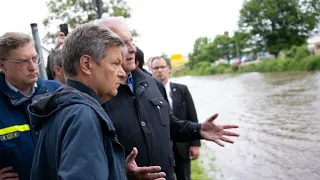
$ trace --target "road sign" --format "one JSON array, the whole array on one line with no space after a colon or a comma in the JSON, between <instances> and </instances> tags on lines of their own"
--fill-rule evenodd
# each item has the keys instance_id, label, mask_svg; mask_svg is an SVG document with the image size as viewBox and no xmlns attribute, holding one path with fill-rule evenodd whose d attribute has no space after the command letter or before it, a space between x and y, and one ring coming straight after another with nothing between
<instances>
[{"instance_id":1,"label":"road sign","mask_svg":"<svg viewBox=\"0 0 320 180\"><path fill-rule=\"evenodd\" d=\"M183 66L184 64L183 55L181 54L175 54L171 56L171 65L172 67L176 67Z\"/></svg>"}]
</instances>

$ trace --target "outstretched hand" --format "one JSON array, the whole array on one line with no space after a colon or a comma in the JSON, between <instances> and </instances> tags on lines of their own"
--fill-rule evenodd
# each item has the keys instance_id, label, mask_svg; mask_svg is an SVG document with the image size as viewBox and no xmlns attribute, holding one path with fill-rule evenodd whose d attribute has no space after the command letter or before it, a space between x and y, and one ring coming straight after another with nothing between
<instances>
[{"instance_id":1,"label":"outstretched hand","mask_svg":"<svg viewBox=\"0 0 320 180\"><path fill-rule=\"evenodd\" d=\"M224 144L220 141L223 141L229 143L234 143L234 141L225 136L234 136L238 137L239 135L239 134L229 131L225 131L225 129L239 128L238 127L240 126L236 125L219 125L214 123L214 121L218 116L218 114L215 114L201 124L200 134L203 138L207 140L212 141L223 147L224 147Z\"/></svg>"},{"instance_id":2,"label":"outstretched hand","mask_svg":"<svg viewBox=\"0 0 320 180\"><path fill-rule=\"evenodd\" d=\"M161 167L159 166L138 167L135 161L136 155L137 157L138 152L137 148L134 147L132 151L127 157L125 162L126 166L126 168L127 176L129 180L165 180L165 178L163 178L167 175L163 172L159 172L161 169Z\"/></svg>"}]
</instances>

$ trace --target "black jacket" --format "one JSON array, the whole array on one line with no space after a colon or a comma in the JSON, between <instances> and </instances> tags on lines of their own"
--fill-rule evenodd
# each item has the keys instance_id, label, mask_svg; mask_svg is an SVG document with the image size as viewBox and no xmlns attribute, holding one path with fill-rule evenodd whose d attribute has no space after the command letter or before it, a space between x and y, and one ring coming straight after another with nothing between
<instances>
[{"instance_id":1,"label":"black jacket","mask_svg":"<svg viewBox=\"0 0 320 180\"><path fill-rule=\"evenodd\" d=\"M197 123L198 122L197 115L194 103L191 95L189 91L187 86L180 84L174 83L170 83L170 87L171 91L170 95L172 99L172 106L174 116L175 116L180 119L186 119ZM192 146L200 146L200 140L194 140L196 141L185 142L187 143L182 143L174 142L174 144L177 150L177 153L184 159L189 159L189 147Z\"/></svg>"},{"instance_id":2,"label":"black jacket","mask_svg":"<svg viewBox=\"0 0 320 180\"><path fill-rule=\"evenodd\" d=\"M55 94L34 102L29 108L31 121L34 128L40 132L39 139L36 149L32 167L31 180L50 180L67 179L86 180L93 179L126 180L125 161L123 147L117 140L113 123L100 105L101 101L98 96L93 90L78 82L68 80L68 84L82 91L81 92L71 87L65 85L58 89Z\"/></svg>"},{"instance_id":3,"label":"black jacket","mask_svg":"<svg viewBox=\"0 0 320 180\"><path fill-rule=\"evenodd\" d=\"M133 147L137 147L139 152L136 161L139 166L144 166L159 165L167 175L166 179L174 179L174 159L171 140L182 142L187 142L191 140L201 139L199 132L200 130L200 124L187 121L178 120L178 119L174 117L168 103L164 86L159 81L139 70L134 70L132 73L134 84L134 95L131 91L128 85L121 85L118 90L118 95L105 103L105 110L112 120L114 124L119 141L125 147L126 156L131 152Z\"/></svg>"}]
</instances>

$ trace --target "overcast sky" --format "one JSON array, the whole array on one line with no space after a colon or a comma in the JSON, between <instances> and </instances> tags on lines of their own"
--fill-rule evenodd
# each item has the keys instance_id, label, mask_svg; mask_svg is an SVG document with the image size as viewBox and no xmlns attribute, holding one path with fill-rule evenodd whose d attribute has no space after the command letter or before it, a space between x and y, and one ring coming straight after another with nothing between
<instances>
[{"instance_id":1,"label":"overcast sky","mask_svg":"<svg viewBox=\"0 0 320 180\"><path fill-rule=\"evenodd\" d=\"M198 37L205 36L213 38L216 34L221 34L225 31L234 32L237 28L237 23L239 16L239 12L242 6L243 0L127 0L133 11L131 19L127 21L129 26L137 30L140 35L136 40L136 44L145 52L146 59L149 57L159 55L164 52L170 55L180 53L186 55L192 51L194 42ZM0 0L0 35L8 31L17 31L31 33L30 23L38 23L40 36L42 38L46 32L41 23L48 11L45 4L46 0Z\"/></svg>"}]
</instances>

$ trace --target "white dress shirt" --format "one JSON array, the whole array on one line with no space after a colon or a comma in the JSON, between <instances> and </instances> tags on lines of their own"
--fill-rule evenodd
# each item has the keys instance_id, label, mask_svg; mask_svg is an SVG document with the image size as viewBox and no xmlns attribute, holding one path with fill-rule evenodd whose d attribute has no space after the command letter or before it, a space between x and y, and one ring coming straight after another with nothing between
<instances>
[{"instance_id":1,"label":"white dress shirt","mask_svg":"<svg viewBox=\"0 0 320 180\"><path fill-rule=\"evenodd\" d=\"M165 85L166 92L170 107L172 108L173 107L172 104L172 97L170 95L171 93L170 82L169 79Z\"/></svg>"}]
</instances>

